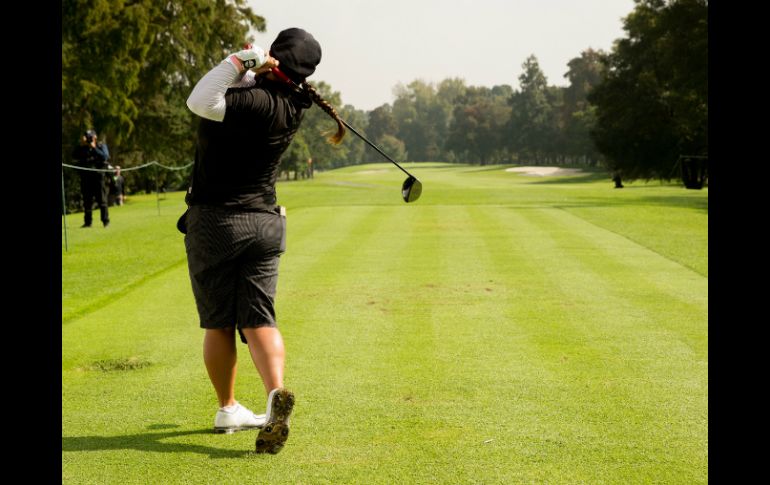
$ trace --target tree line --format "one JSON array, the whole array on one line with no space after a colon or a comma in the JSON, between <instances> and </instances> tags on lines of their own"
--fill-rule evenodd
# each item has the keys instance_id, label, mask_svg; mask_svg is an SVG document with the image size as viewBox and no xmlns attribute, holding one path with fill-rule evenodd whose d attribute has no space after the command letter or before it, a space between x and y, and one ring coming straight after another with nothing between
<instances>
[{"instance_id":1,"label":"tree line","mask_svg":"<svg viewBox=\"0 0 770 485\"><path fill-rule=\"evenodd\" d=\"M438 161L479 164L506 163L600 165L629 179L675 178L674 166L679 155L708 155L708 0L636 0L634 10L623 21L626 37L616 41L610 53L588 48L567 63L565 75L568 86L550 86L533 53L523 61L516 90L506 83L491 87L467 85L463 79L449 78L433 84L420 79L394 87L394 101L365 112L342 102L342 95L321 79L312 83L345 119L398 161ZM85 129L94 128L109 145L113 163L126 168L155 160L169 166L184 166L192 160L197 119L186 107L185 100L195 82L211 67L252 39L249 32L265 30L265 19L246 6L245 0L195 0L155 2L151 0L65 0L62 5L62 161L69 161L71 150ZM339 146L331 146L321 135L335 129L328 116L315 108L309 110L298 134L281 163L287 172L304 173L309 158L317 170L381 160L378 155L352 135ZM129 190L155 190L156 174L146 169L125 173ZM171 189L184 189L190 171L158 171L159 185ZM78 204L77 173L64 171L68 199Z\"/></svg>"},{"instance_id":2,"label":"tree line","mask_svg":"<svg viewBox=\"0 0 770 485\"><path fill-rule=\"evenodd\" d=\"M393 158L403 161L439 161L476 164L507 163L518 161L530 163L580 163L595 166L601 158L588 136L594 114L586 100L587 91L597 84L601 73L601 52L588 49L571 61L567 75L573 81L569 87L548 86L535 55L529 56L522 66L523 72L519 78L521 89L515 92L509 84L487 87L472 86L458 78L449 78L435 84L418 79L406 85L398 85L394 90L395 100L367 112L346 104L340 111L341 116L358 129ZM293 144L301 148L301 157L290 154L288 158L299 164L311 156L318 168L332 168L347 165L381 161L380 156L355 137L349 137L339 146L326 145L318 134L332 127L327 117L310 112ZM342 97L323 81L318 88L332 104Z\"/></svg>"}]
</instances>

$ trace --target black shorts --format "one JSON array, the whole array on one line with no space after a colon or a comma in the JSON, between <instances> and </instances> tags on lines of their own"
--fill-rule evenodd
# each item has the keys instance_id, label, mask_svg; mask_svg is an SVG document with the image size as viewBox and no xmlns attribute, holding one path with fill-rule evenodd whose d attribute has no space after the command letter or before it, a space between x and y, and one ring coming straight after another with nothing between
<instances>
[{"instance_id":1,"label":"black shorts","mask_svg":"<svg viewBox=\"0 0 770 485\"><path fill-rule=\"evenodd\" d=\"M279 213L280 207L274 212L253 212L239 211L220 207L195 205L190 208L186 218L187 230L185 241L191 283L202 328L238 327L242 342L247 343L240 328L276 326L274 306L280 255L285 251L286 237L286 218Z\"/></svg>"}]
</instances>

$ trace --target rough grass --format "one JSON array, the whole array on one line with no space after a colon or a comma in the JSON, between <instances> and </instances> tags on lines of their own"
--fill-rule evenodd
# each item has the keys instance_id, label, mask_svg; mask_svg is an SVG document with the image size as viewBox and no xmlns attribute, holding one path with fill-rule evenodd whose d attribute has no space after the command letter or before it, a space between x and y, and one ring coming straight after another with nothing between
<instances>
[{"instance_id":1,"label":"rough grass","mask_svg":"<svg viewBox=\"0 0 770 485\"><path fill-rule=\"evenodd\" d=\"M604 175L534 178L504 172L503 168L416 164L408 166L425 184L422 199L408 206L399 200L401 173L386 165L358 166L321 174L311 181L278 184L280 202L288 207L289 247L282 260L277 309L288 352L287 383L298 396L289 442L278 456L253 455L254 432L218 435L209 432L217 405L201 360L201 335L187 276L182 238L173 227L183 208L182 194L167 194L159 216L154 196L142 196L113 211L110 228L79 229L78 215L69 215L69 252L63 252L62 401L62 480L72 483L706 483L708 464L707 191L690 191L671 185L633 183L618 191ZM236 398L256 411L265 405L263 391L243 345ZM94 261L109 262L110 270L93 271Z\"/></svg>"}]
</instances>

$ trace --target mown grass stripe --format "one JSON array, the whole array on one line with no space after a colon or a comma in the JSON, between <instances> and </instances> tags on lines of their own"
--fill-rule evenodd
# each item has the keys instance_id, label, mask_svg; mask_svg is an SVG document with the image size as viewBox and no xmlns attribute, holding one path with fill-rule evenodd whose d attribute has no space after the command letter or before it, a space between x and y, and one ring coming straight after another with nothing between
<instances>
[{"instance_id":1,"label":"mown grass stripe","mask_svg":"<svg viewBox=\"0 0 770 485\"><path fill-rule=\"evenodd\" d=\"M571 392L578 386L574 376L564 376L559 367L566 365L554 343L562 341L576 347L576 352L581 352L583 343L558 327L566 311L558 307L560 300L551 280L543 275L539 260L545 256L539 246L543 236L527 226L523 217L516 211L500 210L476 210L473 232L482 235L487 254L499 274L505 297L499 303L500 324L497 338L488 342L490 355L506 356L509 360L499 359L498 368L500 376L497 383L484 383L481 388L497 387L501 398L497 416L501 416L498 433L503 438L498 446L505 448L509 456L515 456L521 470L540 469L544 477L569 477L575 481L600 479L604 466L591 467L589 463L594 459L592 445L601 439L603 428L601 423L586 421L581 415L587 403L583 396L577 404ZM535 479L529 472L527 479Z\"/></svg>"},{"instance_id":2,"label":"mown grass stripe","mask_svg":"<svg viewBox=\"0 0 770 485\"><path fill-rule=\"evenodd\" d=\"M530 309L516 320L529 329L526 334L533 344L526 348L543 352L539 360L548 370L546 381L567 398L583 385L592 392L576 404L571 397L560 401L551 411L580 426L579 431L592 437L581 446L604 446L605 452L614 448L616 459L629 458L620 437L636 436L641 450L657 444L664 435L674 442L691 443L694 434L702 439L706 425L700 412L705 398L705 368L693 361L687 345L680 366L674 365L672 382L650 380L646 375L659 375L665 370L656 365L659 360L656 347L638 346L640 342L660 342L639 337L638 325L647 325L642 318L630 320L626 311L614 312L615 308L627 309L632 303L614 295L593 268L602 268L602 263L581 264L581 259L594 248L584 245L582 251L564 251L564 242L573 249L587 240L575 241L576 234L547 216L548 211L514 211L495 220L503 222L494 234L514 234L513 228L527 235L508 244L530 255L520 269L527 273L532 289L549 293L539 297L543 302L543 315L533 315ZM604 294L607 312L590 305L585 294ZM676 472L651 462L644 467L651 477ZM678 408L674 418L661 415L661 407L670 404ZM677 450L691 461L698 448ZM625 470L629 475L645 462L637 457L639 463ZM675 338L669 345L681 351L682 347ZM690 391L700 392L700 398L690 399ZM656 398L658 391L667 391L666 397ZM646 450L660 455L661 449ZM677 428L672 431L669 427L675 423ZM618 322L627 322L619 328Z\"/></svg>"},{"instance_id":3,"label":"mown grass stripe","mask_svg":"<svg viewBox=\"0 0 770 485\"><path fill-rule=\"evenodd\" d=\"M294 389L303 404L297 406L297 419L301 419L307 432L296 444L298 453L310 453L309 458L326 463L343 476L360 468L369 469L393 454L392 446L383 447L381 431L388 426L366 426L375 419L387 421L390 404L387 360L381 358L381 352L394 352L396 347L395 316L392 287L382 286L402 270L399 256L410 240L409 230L404 228L402 212L380 208L356 208L352 211L367 214L357 225L347 225L336 216L328 227L331 234L344 234L343 243L320 253L315 266L285 281L298 291L321 291L323 295L310 301L298 299L295 293L289 301L306 303L292 305L287 311L297 316L284 333L287 345L291 346L289 372ZM324 424L327 420L360 424L333 430L334 435L342 442L355 443L355 449L319 444L315 438L329 433ZM314 212L307 216L321 217Z\"/></svg>"},{"instance_id":4,"label":"mown grass stripe","mask_svg":"<svg viewBox=\"0 0 770 485\"><path fill-rule=\"evenodd\" d=\"M699 357L704 357L707 350L707 328L702 324L707 317L708 295L708 279L689 268L658 253L603 228L593 229L594 225L563 211L551 209L538 211L539 217L533 217L532 221L542 230L551 233L555 242L554 250L569 256L567 263L582 263L571 270L569 264L552 270L563 277L567 273L587 275L591 279L584 286L594 292L608 295L607 310L612 313L617 321L622 321L628 310L638 317L632 325L670 333L663 341L684 343ZM590 297L574 294L572 298L579 298L586 303L594 300ZM672 300L676 302L676 306L671 305Z\"/></svg>"},{"instance_id":5,"label":"mown grass stripe","mask_svg":"<svg viewBox=\"0 0 770 485\"><path fill-rule=\"evenodd\" d=\"M188 262L185 255L183 259L177 260L170 264L135 280L129 283L124 284L117 288L100 296L87 300L87 302L77 307L77 309L68 311L62 318L62 324L67 324L70 322L102 308L114 301L122 298L127 294L143 286L148 282L182 266L186 267Z\"/></svg>"}]
</instances>

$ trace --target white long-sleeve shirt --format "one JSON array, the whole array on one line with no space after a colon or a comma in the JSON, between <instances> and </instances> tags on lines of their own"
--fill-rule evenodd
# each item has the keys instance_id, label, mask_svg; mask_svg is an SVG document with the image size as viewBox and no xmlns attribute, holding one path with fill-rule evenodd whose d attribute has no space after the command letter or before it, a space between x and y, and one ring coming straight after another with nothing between
<instances>
[{"instance_id":1,"label":"white long-sleeve shirt","mask_svg":"<svg viewBox=\"0 0 770 485\"><path fill-rule=\"evenodd\" d=\"M255 84L255 73L249 70L242 75L233 64L226 60L216 66L203 76L194 87L186 103L191 111L201 117L214 121L224 121L226 109L225 92L232 87L247 87Z\"/></svg>"}]
</instances>

